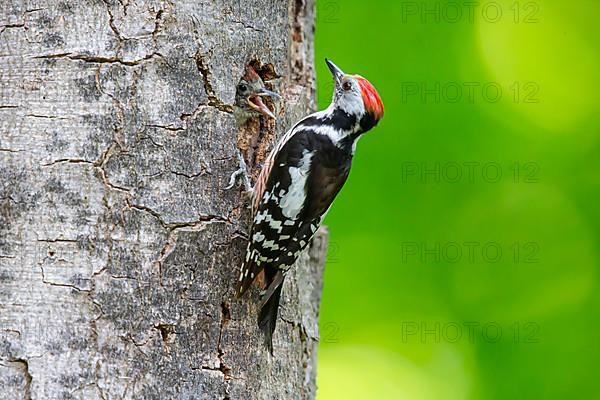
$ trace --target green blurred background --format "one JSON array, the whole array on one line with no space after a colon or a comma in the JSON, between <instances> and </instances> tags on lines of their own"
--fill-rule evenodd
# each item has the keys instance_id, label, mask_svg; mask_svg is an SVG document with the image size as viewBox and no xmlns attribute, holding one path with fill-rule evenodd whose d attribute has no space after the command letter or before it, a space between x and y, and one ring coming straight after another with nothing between
<instances>
[{"instance_id":1,"label":"green blurred background","mask_svg":"<svg viewBox=\"0 0 600 400\"><path fill-rule=\"evenodd\" d=\"M360 141L350 178L326 219L332 233L322 303L318 374L318 399L539 399L600 398L600 382L597 371L600 354L600 307L598 247L600 232L599 54L600 40L600 1L480 2L473 6L461 2L321 1L317 5L316 49L319 107L327 107L331 97L331 78L322 58L329 57L348 73L365 75L377 88L387 109L384 120Z\"/></svg>"}]
</instances>

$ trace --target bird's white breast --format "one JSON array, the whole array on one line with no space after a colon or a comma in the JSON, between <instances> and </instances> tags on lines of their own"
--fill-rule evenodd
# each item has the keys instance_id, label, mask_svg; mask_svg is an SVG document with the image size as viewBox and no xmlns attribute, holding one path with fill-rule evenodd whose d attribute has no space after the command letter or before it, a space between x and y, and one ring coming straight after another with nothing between
<instances>
[{"instance_id":1,"label":"bird's white breast","mask_svg":"<svg viewBox=\"0 0 600 400\"><path fill-rule=\"evenodd\" d=\"M289 173L291 180L288 190L283 195L280 200L280 206L283 215L287 218L296 220L304 205L306 194L305 190L306 184L310 169L311 159L314 154L306 150L297 167L289 167Z\"/></svg>"}]
</instances>

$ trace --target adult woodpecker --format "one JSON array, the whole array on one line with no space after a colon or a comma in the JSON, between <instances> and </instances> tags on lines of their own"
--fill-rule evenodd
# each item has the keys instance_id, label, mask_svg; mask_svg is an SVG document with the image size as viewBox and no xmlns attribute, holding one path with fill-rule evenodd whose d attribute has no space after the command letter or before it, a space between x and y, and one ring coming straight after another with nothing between
<instances>
[{"instance_id":1,"label":"adult woodpecker","mask_svg":"<svg viewBox=\"0 0 600 400\"><path fill-rule=\"evenodd\" d=\"M264 83L252 66L247 65L244 73L236 88L234 115L238 126L242 125L251 118L259 116L261 114L274 119L276 118L273 113L262 100L263 97L280 98L279 94L267 89Z\"/></svg>"},{"instance_id":2,"label":"adult woodpecker","mask_svg":"<svg viewBox=\"0 0 600 400\"><path fill-rule=\"evenodd\" d=\"M332 104L326 109L308 116L296 123L277 143L267 158L254 189L252 205L253 220L244 262L240 272L236 295L241 296L261 272L264 272L266 288L262 295L258 320L258 325L264 334L266 347L272 352L272 335L275 328L281 292L285 274L308 244L319 227L330 206L347 179L358 139L377 124L384 114L384 109L381 99L373 85L362 76L346 74L332 62L326 59L327 64L334 78L335 83Z\"/></svg>"}]
</instances>

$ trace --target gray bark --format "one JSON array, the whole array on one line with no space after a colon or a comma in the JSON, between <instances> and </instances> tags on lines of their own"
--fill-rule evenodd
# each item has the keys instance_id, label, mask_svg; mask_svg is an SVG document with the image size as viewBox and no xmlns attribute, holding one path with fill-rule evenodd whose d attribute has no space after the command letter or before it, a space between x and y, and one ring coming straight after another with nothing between
<instances>
[{"instance_id":1,"label":"gray bark","mask_svg":"<svg viewBox=\"0 0 600 400\"><path fill-rule=\"evenodd\" d=\"M321 232L288 278L283 294L281 316L274 338L275 356L268 355L256 324L258 291L237 301L231 299L245 245L243 234L248 228L242 188L225 191L231 173L238 168L237 144L249 141L238 133L231 110L237 82L248 60L271 64L278 77L271 85L284 96L277 124L263 123L258 149L268 147L291 123L314 108L313 32L314 1L164 0L3 0L0 4L0 394L1 399L306 399L314 397L318 310L327 233Z\"/></svg>"}]
</instances>

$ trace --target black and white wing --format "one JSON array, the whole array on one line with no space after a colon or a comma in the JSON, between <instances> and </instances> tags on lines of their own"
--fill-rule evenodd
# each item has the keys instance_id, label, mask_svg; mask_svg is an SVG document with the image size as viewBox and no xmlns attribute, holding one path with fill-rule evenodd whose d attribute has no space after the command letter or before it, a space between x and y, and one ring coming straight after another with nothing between
<instances>
[{"instance_id":1,"label":"black and white wing","mask_svg":"<svg viewBox=\"0 0 600 400\"><path fill-rule=\"evenodd\" d=\"M254 207L254 217L244 263L240 272L237 295L243 294L261 271L266 270L268 286L278 270L284 273L291 267L310 241L320 225L323 217L348 176L352 156L348 152L336 147L328 135L324 135L304 126L300 123L284 137L270 155L261 173L255 190Z\"/></svg>"}]
</instances>

